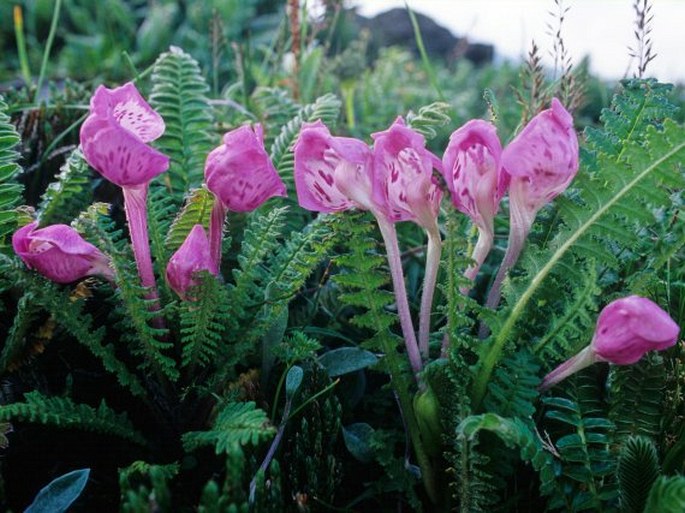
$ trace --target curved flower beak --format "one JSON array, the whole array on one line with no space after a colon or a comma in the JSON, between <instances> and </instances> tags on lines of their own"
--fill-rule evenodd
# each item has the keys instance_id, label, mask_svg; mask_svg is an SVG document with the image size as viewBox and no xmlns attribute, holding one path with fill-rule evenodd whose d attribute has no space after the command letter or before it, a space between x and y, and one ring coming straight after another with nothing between
<instances>
[{"instance_id":1,"label":"curved flower beak","mask_svg":"<svg viewBox=\"0 0 685 513\"><path fill-rule=\"evenodd\" d=\"M71 227L61 224L48 226L37 230L38 222L34 222L17 230L12 237L12 242L15 253L19 256L29 269L34 269L50 280L61 284L70 283L88 276L99 275L110 281L114 278L109 259L94 246L86 241Z\"/></svg>"},{"instance_id":2,"label":"curved flower beak","mask_svg":"<svg viewBox=\"0 0 685 513\"><path fill-rule=\"evenodd\" d=\"M370 193L371 189L371 152L368 146L360 140L343 137L333 137L326 126L320 120L314 123L305 123L294 146L295 182L299 205L307 210L330 213L354 208L371 209Z\"/></svg>"},{"instance_id":3,"label":"curved flower beak","mask_svg":"<svg viewBox=\"0 0 685 513\"><path fill-rule=\"evenodd\" d=\"M197 273L201 271L207 271L215 276L218 276L218 267L211 255L209 241L202 226L197 223L190 232L184 242L169 260L166 271L167 280L171 288L184 300L194 299L189 295L193 287L198 286Z\"/></svg>"},{"instance_id":4,"label":"curved flower beak","mask_svg":"<svg viewBox=\"0 0 685 513\"><path fill-rule=\"evenodd\" d=\"M258 124L253 128L248 125L242 126L225 134L222 145L214 149L207 157L205 168L205 178L208 189L230 210L236 212L246 212L253 211L273 196L286 196L286 188L273 165L264 147L262 126Z\"/></svg>"},{"instance_id":5,"label":"curved flower beak","mask_svg":"<svg viewBox=\"0 0 685 513\"><path fill-rule=\"evenodd\" d=\"M549 373L542 382L540 389L545 390L574 373L598 361L608 362L617 365L628 365L636 363L648 352L654 350L665 350L675 345L678 340L680 328L666 312L649 299L634 295L612 301L601 311L591 344L576 355Z\"/></svg>"}]
</instances>

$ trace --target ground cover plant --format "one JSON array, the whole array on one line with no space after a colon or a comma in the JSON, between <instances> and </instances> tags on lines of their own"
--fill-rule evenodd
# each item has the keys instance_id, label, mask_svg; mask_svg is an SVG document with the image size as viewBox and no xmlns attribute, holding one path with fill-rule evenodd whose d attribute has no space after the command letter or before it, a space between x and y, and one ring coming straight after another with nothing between
<instances>
[{"instance_id":1,"label":"ground cover plant","mask_svg":"<svg viewBox=\"0 0 685 513\"><path fill-rule=\"evenodd\" d=\"M430 61L415 22L418 58L398 48L384 49L369 63L364 32L345 44L346 14L339 2L326 2L326 14L312 19L300 2L214 2L206 12L175 2L112 1L110 22L96 4L57 0L42 48L37 3L13 8L16 53L9 60L25 82L4 88L0 109L0 501L8 511L236 512L241 511L525 511L682 512L685 508L685 401L681 329L685 319L683 198L685 143L678 90L646 75L652 58L649 2L636 0L635 76L609 88L569 61L563 38L564 2L554 0L552 47L559 69L545 73L536 43L521 68ZM98 37L80 76L69 64L78 47L79 18L99 21L87 28ZM229 14L277 20L252 39ZM108 23L130 27L119 43L104 37ZM50 53L72 75L70 79L49 76ZM197 29L203 19L210 36Z\"/></svg>"}]
</instances>

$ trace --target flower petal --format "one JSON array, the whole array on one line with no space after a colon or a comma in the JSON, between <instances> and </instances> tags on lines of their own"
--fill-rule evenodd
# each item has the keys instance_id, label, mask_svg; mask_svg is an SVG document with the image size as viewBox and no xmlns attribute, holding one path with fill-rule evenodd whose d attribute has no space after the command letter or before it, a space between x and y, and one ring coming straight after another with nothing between
<instances>
[{"instance_id":1,"label":"flower petal","mask_svg":"<svg viewBox=\"0 0 685 513\"><path fill-rule=\"evenodd\" d=\"M218 275L218 267L211 255L209 241L202 225L196 224L189 233L184 242L169 260L166 271L167 280L172 289L183 299L188 299L187 292L194 286L198 285L195 275L201 271L207 271L216 276Z\"/></svg>"}]
</instances>

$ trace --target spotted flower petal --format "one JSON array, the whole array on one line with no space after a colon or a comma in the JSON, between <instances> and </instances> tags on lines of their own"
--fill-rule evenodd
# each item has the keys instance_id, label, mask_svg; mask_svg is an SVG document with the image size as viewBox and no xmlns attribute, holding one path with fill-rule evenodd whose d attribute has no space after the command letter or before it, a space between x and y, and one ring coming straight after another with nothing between
<instances>
[{"instance_id":1,"label":"spotted flower petal","mask_svg":"<svg viewBox=\"0 0 685 513\"><path fill-rule=\"evenodd\" d=\"M167 266L166 273L167 280L172 289L183 299L192 299L189 294L193 287L198 286L197 273L207 271L216 276L218 275L218 267L211 255L209 241L202 225L197 224L192 229L181 246L171 257Z\"/></svg>"}]
</instances>

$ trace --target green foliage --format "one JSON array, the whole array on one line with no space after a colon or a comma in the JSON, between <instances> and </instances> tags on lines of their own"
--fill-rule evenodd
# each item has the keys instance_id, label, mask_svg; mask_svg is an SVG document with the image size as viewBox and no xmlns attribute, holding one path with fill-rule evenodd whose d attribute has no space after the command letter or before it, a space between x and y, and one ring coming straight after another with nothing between
<instances>
[{"instance_id":1,"label":"green foliage","mask_svg":"<svg viewBox=\"0 0 685 513\"><path fill-rule=\"evenodd\" d=\"M488 392L484 400L484 407L486 411L497 414L502 417L527 419L531 419L535 411L534 403L538 396L537 388L540 383L539 372L539 366L528 352L520 351L503 360L501 366L497 368L488 387Z\"/></svg>"},{"instance_id":2,"label":"green foliage","mask_svg":"<svg viewBox=\"0 0 685 513\"><path fill-rule=\"evenodd\" d=\"M86 208L92 199L92 194L90 181L91 177L91 171L80 150L76 149L69 156L57 176L57 180L49 185L42 197L39 207L39 218L42 225L70 222L82 209Z\"/></svg>"},{"instance_id":3,"label":"green foliage","mask_svg":"<svg viewBox=\"0 0 685 513\"><path fill-rule=\"evenodd\" d=\"M643 513L645 505L650 489L659 476L659 464L656 447L650 439L640 436L631 436L625 442L618 457L617 472L621 509L623 513Z\"/></svg>"},{"instance_id":4,"label":"green foliage","mask_svg":"<svg viewBox=\"0 0 685 513\"><path fill-rule=\"evenodd\" d=\"M610 418L616 426L616 435L619 440L631 436L641 435L651 437L658 437L662 429L664 409L663 405L666 388L666 377L663 358L657 354L650 354L634 365L613 367L611 371L610 388Z\"/></svg>"},{"instance_id":5,"label":"green foliage","mask_svg":"<svg viewBox=\"0 0 685 513\"><path fill-rule=\"evenodd\" d=\"M559 424L559 437L553 442L560 456L559 469L555 471L558 480L555 494L551 497L550 508L564 508L571 512L591 510L612 511L610 505L617 493L612 477L615 471L615 460L609 449L615 425L605 417L605 408L599 399L600 395L596 385L593 381L583 376L579 376L570 380L567 387L568 397L547 397L543 401L547 408L545 419Z\"/></svg>"},{"instance_id":6,"label":"green foliage","mask_svg":"<svg viewBox=\"0 0 685 513\"><path fill-rule=\"evenodd\" d=\"M17 309L9 331L3 345L0 357L0 371L5 372L17 362L29 341L26 339L31 335L30 331L39 316L40 311L40 307L34 300L33 294L25 293L21 297L17 303Z\"/></svg>"},{"instance_id":7,"label":"green foliage","mask_svg":"<svg viewBox=\"0 0 685 513\"><path fill-rule=\"evenodd\" d=\"M291 148L295 142L304 123L320 120L332 130L340 113L341 102L334 94L327 94L318 98L312 103L301 107L295 116L286 124L282 128L278 136L271 146L270 157L279 174L291 192L295 190L294 185L294 155Z\"/></svg>"},{"instance_id":8,"label":"green foliage","mask_svg":"<svg viewBox=\"0 0 685 513\"><path fill-rule=\"evenodd\" d=\"M681 513L685 508L685 477L679 475L669 477L663 476L658 478L651 489L645 506L644 513Z\"/></svg>"},{"instance_id":9,"label":"green foliage","mask_svg":"<svg viewBox=\"0 0 685 513\"><path fill-rule=\"evenodd\" d=\"M221 345L224 326L228 319L226 311L228 307L226 290L215 277L205 271L201 276L200 283L195 290L190 292L191 296L196 297L196 301L186 301L180 306L182 361L182 367L199 365L208 366L216 359L219 347L226 351Z\"/></svg>"},{"instance_id":10,"label":"green foliage","mask_svg":"<svg viewBox=\"0 0 685 513\"><path fill-rule=\"evenodd\" d=\"M177 215L167 232L165 247L169 253L175 252L182 244L192 229L197 224L201 224L207 232L209 225L209 221L215 198L205 187L190 190L182 210Z\"/></svg>"},{"instance_id":11,"label":"green foliage","mask_svg":"<svg viewBox=\"0 0 685 513\"><path fill-rule=\"evenodd\" d=\"M437 129L451 122L451 118L449 114L450 105L444 102L435 102L421 107L417 113L410 111L406 117L407 126L420 133L428 139L433 139L437 134Z\"/></svg>"},{"instance_id":12,"label":"green foliage","mask_svg":"<svg viewBox=\"0 0 685 513\"><path fill-rule=\"evenodd\" d=\"M0 420L6 421L11 420L37 423L67 429L72 428L115 436L144 446L147 442L132 426L125 413L118 414L108 407L103 399L97 408L84 404L78 404L66 397L47 397L36 391L25 394L24 401L0 406Z\"/></svg>"},{"instance_id":13,"label":"green foliage","mask_svg":"<svg viewBox=\"0 0 685 513\"><path fill-rule=\"evenodd\" d=\"M0 98L0 248L6 244L5 237L16 229L16 215L13 210L20 200L23 187L12 181L22 168L16 163L19 155L15 149L20 142L19 135L14 126L10 123L10 119L6 112L8 108L1 95Z\"/></svg>"},{"instance_id":14,"label":"green foliage","mask_svg":"<svg viewBox=\"0 0 685 513\"><path fill-rule=\"evenodd\" d=\"M128 467L119 471L119 481L121 493L121 501L120 512L125 513L149 513L151 508L161 512L172 512L172 500L168 482L178 471L177 465L152 465L144 462L136 461Z\"/></svg>"},{"instance_id":15,"label":"green foliage","mask_svg":"<svg viewBox=\"0 0 685 513\"><path fill-rule=\"evenodd\" d=\"M169 52L161 54L154 65L152 75L153 88L149 103L164 118L166 129L163 135L157 142L157 147L171 159L169 171L162 176L164 180L168 180L167 187L178 201L190 187L198 187L203 178L205 159L210 150L216 145L212 133L213 116L207 97L209 88L200 70L198 63L188 54L176 47L172 47Z\"/></svg>"},{"instance_id":16,"label":"green foliage","mask_svg":"<svg viewBox=\"0 0 685 513\"><path fill-rule=\"evenodd\" d=\"M256 445L271 438L275 432L274 428L269 425L268 418L264 411L256 408L255 402L239 403L230 402L222 406L211 429L206 431L197 431L185 433L182 438L184 447L188 452L207 445L214 446L217 454L228 453L242 453L244 445Z\"/></svg>"}]
</instances>

